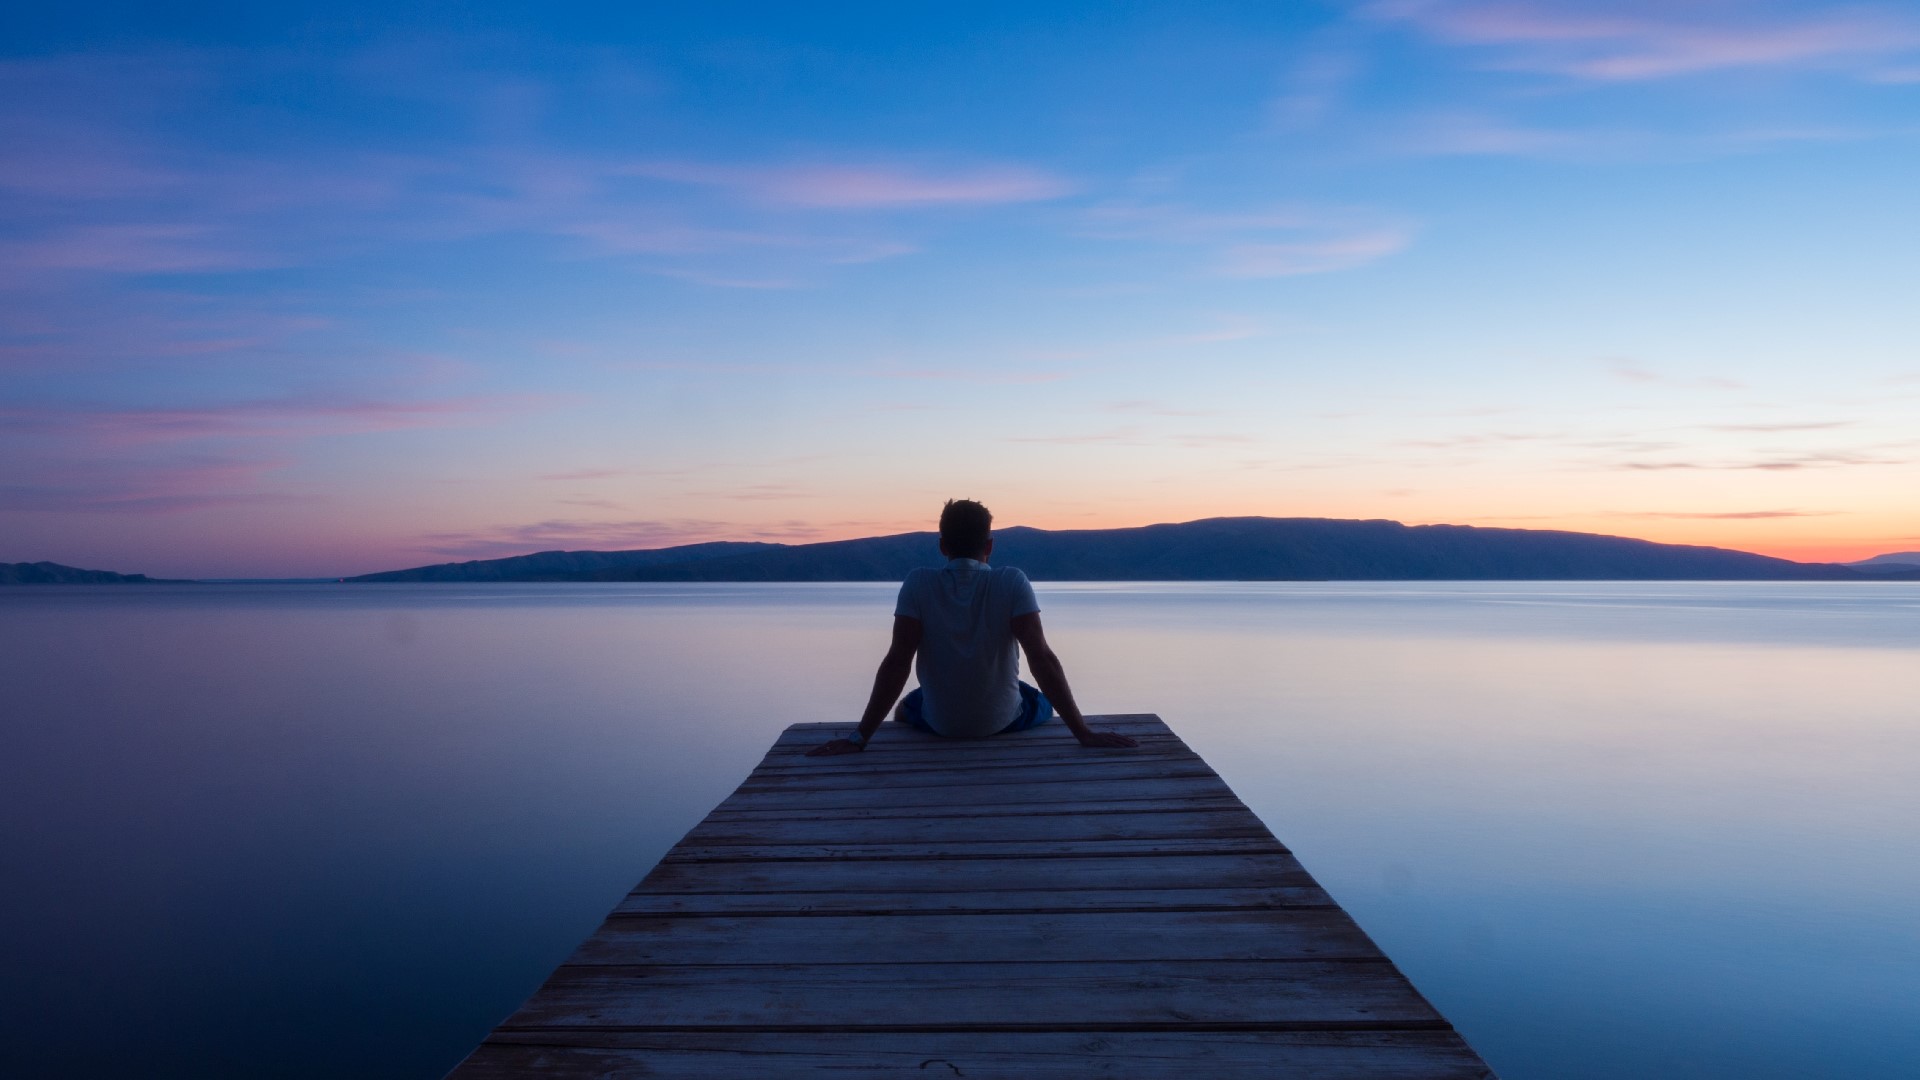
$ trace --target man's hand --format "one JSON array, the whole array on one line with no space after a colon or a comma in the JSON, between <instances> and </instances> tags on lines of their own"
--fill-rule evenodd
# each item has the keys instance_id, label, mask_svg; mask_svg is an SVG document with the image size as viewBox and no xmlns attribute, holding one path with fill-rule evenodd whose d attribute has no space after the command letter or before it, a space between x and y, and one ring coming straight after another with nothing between
<instances>
[{"instance_id":1,"label":"man's hand","mask_svg":"<svg viewBox=\"0 0 1920 1080\"><path fill-rule=\"evenodd\" d=\"M1076 738L1082 746L1092 748L1129 748L1139 746L1138 741L1133 738L1116 732L1083 729L1074 733Z\"/></svg>"},{"instance_id":2,"label":"man's hand","mask_svg":"<svg viewBox=\"0 0 1920 1080\"><path fill-rule=\"evenodd\" d=\"M863 751L863 746L844 738L837 738L806 752L806 756L828 756L859 752Z\"/></svg>"}]
</instances>

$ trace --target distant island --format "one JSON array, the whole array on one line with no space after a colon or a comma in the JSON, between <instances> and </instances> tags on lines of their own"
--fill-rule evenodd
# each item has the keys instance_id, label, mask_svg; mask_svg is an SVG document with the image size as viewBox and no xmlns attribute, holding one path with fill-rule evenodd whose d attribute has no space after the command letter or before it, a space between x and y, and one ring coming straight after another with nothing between
<instances>
[{"instance_id":1,"label":"distant island","mask_svg":"<svg viewBox=\"0 0 1920 1080\"><path fill-rule=\"evenodd\" d=\"M0 585L7 584L144 584L167 583L141 574L124 574L107 571L82 569L45 561L37 562L0 563Z\"/></svg>"},{"instance_id":2,"label":"distant island","mask_svg":"<svg viewBox=\"0 0 1920 1080\"><path fill-rule=\"evenodd\" d=\"M1443 525L1410 526L1387 520L1241 517L1105 530L1046 530L1018 527L996 530L993 563L1022 567L1036 581L1528 580L1920 580L1920 567L1875 566L1875 572L1836 564L1802 563L1739 551L1574 532ZM352 577L348 582L785 582L898 581L914 567L940 564L935 533L915 533L809 544L715 543L619 552L544 552L507 558L446 563Z\"/></svg>"}]
</instances>

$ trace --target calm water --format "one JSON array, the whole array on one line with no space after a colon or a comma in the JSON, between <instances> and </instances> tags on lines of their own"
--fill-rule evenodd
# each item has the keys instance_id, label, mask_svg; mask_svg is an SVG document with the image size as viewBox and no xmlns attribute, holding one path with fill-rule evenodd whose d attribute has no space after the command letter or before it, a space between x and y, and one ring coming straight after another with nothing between
<instances>
[{"instance_id":1,"label":"calm water","mask_svg":"<svg viewBox=\"0 0 1920 1080\"><path fill-rule=\"evenodd\" d=\"M0 590L0 1076L437 1077L525 996L678 836L728 793L787 722L854 719L887 638L892 586L579 586L23 587ZM1920 584L1481 584L1041 585L1050 632L1089 711L1158 711L1213 764L1505 1078L1920 1076Z\"/></svg>"}]
</instances>

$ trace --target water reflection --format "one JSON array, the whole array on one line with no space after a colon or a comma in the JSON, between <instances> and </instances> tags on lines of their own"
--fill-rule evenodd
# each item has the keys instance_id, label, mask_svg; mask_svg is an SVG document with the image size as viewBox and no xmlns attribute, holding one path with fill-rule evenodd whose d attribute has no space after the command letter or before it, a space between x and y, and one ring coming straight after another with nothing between
<instances>
[{"instance_id":1,"label":"water reflection","mask_svg":"<svg viewBox=\"0 0 1920 1080\"><path fill-rule=\"evenodd\" d=\"M733 787L783 723L853 718L886 640L890 586L57 587L0 591L0 835L10 862L0 901L0 1074L436 1076L525 995L671 843ZM1043 585L1049 630L1090 710L1160 712L1216 767L1506 1077L1907 1075L1920 1071L1920 914L1920 724L1920 585Z\"/></svg>"}]
</instances>

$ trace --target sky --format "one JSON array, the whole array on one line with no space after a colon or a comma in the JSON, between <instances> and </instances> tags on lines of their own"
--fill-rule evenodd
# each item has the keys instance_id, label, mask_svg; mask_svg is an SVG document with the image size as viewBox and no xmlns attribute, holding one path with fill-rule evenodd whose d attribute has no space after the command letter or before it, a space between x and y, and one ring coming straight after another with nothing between
<instances>
[{"instance_id":1,"label":"sky","mask_svg":"<svg viewBox=\"0 0 1920 1080\"><path fill-rule=\"evenodd\" d=\"M1590 531L1826 560L1920 547L1920 10L1909 4L1380 0L1360 3L844 5L43 5L11 14L0 48L0 557L171 576L328 576L550 549L629 549L720 539L806 542L929 528L946 497L982 499L1002 526L1113 527L1231 515L1316 516Z\"/></svg>"}]
</instances>

